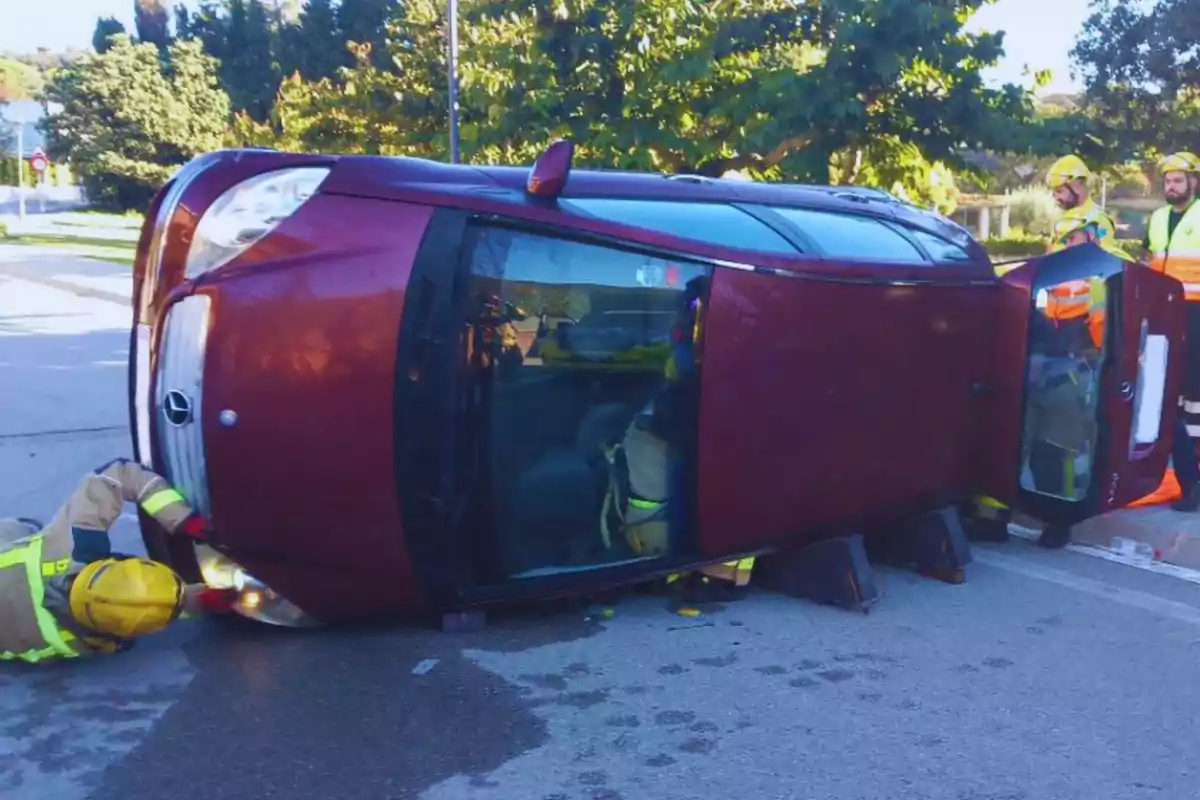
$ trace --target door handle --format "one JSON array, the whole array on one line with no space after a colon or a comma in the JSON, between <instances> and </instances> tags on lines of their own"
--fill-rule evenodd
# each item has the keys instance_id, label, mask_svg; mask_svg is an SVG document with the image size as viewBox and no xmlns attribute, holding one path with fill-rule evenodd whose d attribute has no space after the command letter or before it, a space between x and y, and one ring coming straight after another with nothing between
<instances>
[{"instance_id":1,"label":"door handle","mask_svg":"<svg viewBox=\"0 0 1200 800\"><path fill-rule=\"evenodd\" d=\"M1118 386L1118 391L1121 398L1127 401L1131 400L1133 398L1134 390L1133 382L1126 380L1122 380Z\"/></svg>"}]
</instances>

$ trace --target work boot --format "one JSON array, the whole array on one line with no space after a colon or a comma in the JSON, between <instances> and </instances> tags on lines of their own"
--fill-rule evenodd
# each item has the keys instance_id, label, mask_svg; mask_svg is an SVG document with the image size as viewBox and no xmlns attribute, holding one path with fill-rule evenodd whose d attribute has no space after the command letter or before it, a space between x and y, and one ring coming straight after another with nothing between
<instances>
[{"instance_id":1,"label":"work boot","mask_svg":"<svg viewBox=\"0 0 1200 800\"><path fill-rule=\"evenodd\" d=\"M1183 488L1181 497L1171 505L1171 509L1181 512L1195 512L1200 511L1200 486L1193 485Z\"/></svg>"},{"instance_id":2,"label":"work boot","mask_svg":"<svg viewBox=\"0 0 1200 800\"><path fill-rule=\"evenodd\" d=\"M1060 549L1066 546L1070 541L1070 527L1065 525L1047 525L1043 530L1037 541L1037 545L1043 548L1050 549Z\"/></svg>"}]
</instances>

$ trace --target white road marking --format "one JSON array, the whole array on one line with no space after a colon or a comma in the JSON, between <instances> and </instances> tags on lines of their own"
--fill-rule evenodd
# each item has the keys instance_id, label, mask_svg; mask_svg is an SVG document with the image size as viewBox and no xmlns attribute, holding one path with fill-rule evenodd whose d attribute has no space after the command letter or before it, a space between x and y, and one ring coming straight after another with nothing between
<instances>
[{"instance_id":1,"label":"white road marking","mask_svg":"<svg viewBox=\"0 0 1200 800\"><path fill-rule=\"evenodd\" d=\"M430 672L438 663L439 659L424 659L417 664L412 670L412 674L417 675L424 675Z\"/></svg>"},{"instance_id":2,"label":"white road marking","mask_svg":"<svg viewBox=\"0 0 1200 800\"><path fill-rule=\"evenodd\" d=\"M1115 584L1079 576L1066 571L1029 563L1024 560L990 551L977 550L973 554L973 559L984 564L1029 577L1053 583L1128 606L1144 610L1200 627L1200 608L1140 591L1121 587Z\"/></svg>"},{"instance_id":3,"label":"white road marking","mask_svg":"<svg viewBox=\"0 0 1200 800\"><path fill-rule=\"evenodd\" d=\"M1110 549L1090 545L1068 544L1065 549L1069 551L1098 558L1155 573L1165 575L1195 584L1200 585L1200 571L1168 563L1127 556ZM1020 538L1035 540L1040 536L1040 531L1015 524L1009 524L1009 533Z\"/></svg>"}]
</instances>

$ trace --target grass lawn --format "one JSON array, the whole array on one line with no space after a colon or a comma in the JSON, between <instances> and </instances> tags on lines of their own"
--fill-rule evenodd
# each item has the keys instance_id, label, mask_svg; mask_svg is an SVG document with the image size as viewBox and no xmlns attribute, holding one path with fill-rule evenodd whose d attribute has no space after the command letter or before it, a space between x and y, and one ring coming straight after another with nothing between
<instances>
[{"instance_id":1,"label":"grass lawn","mask_svg":"<svg viewBox=\"0 0 1200 800\"><path fill-rule=\"evenodd\" d=\"M43 233L12 234L0 240L3 244L13 244L60 248L73 254L105 261L113 264L131 265L136 255L136 242L94 237Z\"/></svg>"},{"instance_id":2,"label":"grass lawn","mask_svg":"<svg viewBox=\"0 0 1200 800\"><path fill-rule=\"evenodd\" d=\"M94 211L63 212L56 215L55 224L62 227L85 228L127 229L135 232L139 230L143 219L142 215L136 212L121 214Z\"/></svg>"}]
</instances>

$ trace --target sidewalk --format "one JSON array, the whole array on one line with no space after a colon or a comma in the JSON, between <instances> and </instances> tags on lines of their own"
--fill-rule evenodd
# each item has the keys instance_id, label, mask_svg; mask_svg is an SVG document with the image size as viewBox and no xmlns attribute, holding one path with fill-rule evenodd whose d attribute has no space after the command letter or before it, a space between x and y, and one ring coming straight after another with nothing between
<instances>
[{"instance_id":1,"label":"sidewalk","mask_svg":"<svg viewBox=\"0 0 1200 800\"><path fill-rule=\"evenodd\" d=\"M1143 508L1125 509L1085 521L1073 528L1073 542L1109 548L1114 537L1122 537L1153 546L1157 560L1200 571L1200 513L1183 513L1172 510L1168 504Z\"/></svg>"},{"instance_id":2,"label":"sidewalk","mask_svg":"<svg viewBox=\"0 0 1200 800\"><path fill-rule=\"evenodd\" d=\"M1188 569L1200 571L1200 513L1191 514L1173 511L1168 505L1118 510L1083 522L1072 528L1072 543L1112 551L1114 538L1122 538L1146 544L1154 549L1156 560ZM1023 528L1037 530L1042 526L1020 514L1014 514L1013 523Z\"/></svg>"}]
</instances>

